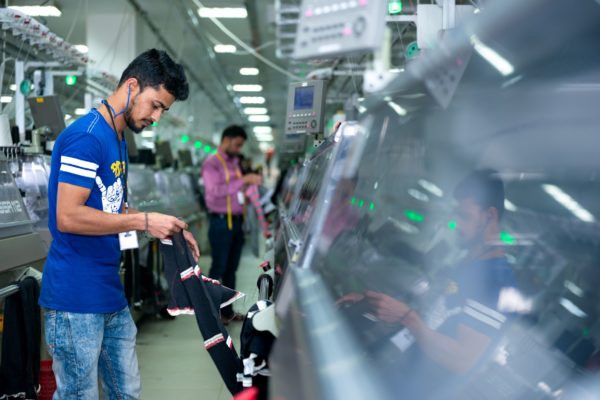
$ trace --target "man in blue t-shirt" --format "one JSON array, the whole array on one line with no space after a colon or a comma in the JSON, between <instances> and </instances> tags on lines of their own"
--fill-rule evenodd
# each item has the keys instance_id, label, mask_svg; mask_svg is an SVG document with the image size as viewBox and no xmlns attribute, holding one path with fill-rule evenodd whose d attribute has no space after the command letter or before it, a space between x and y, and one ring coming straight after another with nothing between
<instances>
[{"instance_id":1,"label":"man in blue t-shirt","mask_svg":"<svg viewBox=\"0 0 600 400\"><path fill-rule=\"evenodd\" d=\"M478 366L482 364L500 340L510 318L509 314L499 308L499 301L504 290L516 287L514 272L506 260L502 248L496 245L499 239L499 225L504 209L504 185L494 170L478 170L469 175L456 186L454 196L458 203L456 232L459 245L468 253L452 271L435 278L442 280L446 289L440 309L435 310L442 318L433 329L419 313L403 302L381 292L368 291L363 294L351 293L341 298L337 303L352 302L365 300L373 310L372 314L381 321L405 326L410 334L400 339L405 343L403 361L409 368L405 371L390 371L399 393L408 398L422 399L455 398L459 385L464 384L468 375ZM412 340L417 344L411 346Z\"/></svg>"},{"instance_id":2,"label":"man in blue t-shirt","mask_svg":"<svg viewBox=\"0 0 600 400\"><path fill-rule=\"evenodd\" d=\"M142 213L127 207L127 145L123 136L125 126L137 133L161 118L175 100L185 100L190 92L182 66L175 63L165 52L153 49L145 52L132 61L123 73L117 88L100 106L76 121L61 133L54 146L49 184L49 226L53 239L45 265L39 303L44 309L46 343L52 357L57 386L55 399L93 399L98 397L98 375L102 380L104 394L109 398L138 399L140 391L140 380L135 347L136 328L131 316L119 276L120 250L120 234L133 231L145 231L159 239L182 230L195 257L199 256L197 244L184 222L175 217L157 213Z\"/></svg>"}]
</instances>

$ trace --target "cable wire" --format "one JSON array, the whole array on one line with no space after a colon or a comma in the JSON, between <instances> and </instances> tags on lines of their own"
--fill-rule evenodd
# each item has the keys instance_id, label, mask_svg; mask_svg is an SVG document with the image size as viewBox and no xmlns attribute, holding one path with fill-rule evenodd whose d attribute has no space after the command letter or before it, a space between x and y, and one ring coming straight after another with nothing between
<instances>
[{"instance_id":1,"label":"cable wire","mask_svg":"<svg viewBox=\"0 0 600 400\"><path fill-rule=\"evenodd\" d=\"M292 74L283 68L263 56L254 49L248 45L244 42L220 22L217 18L213 17L208 18L224 33L229 37L237 44L253 56L261 61L270 67L288 77L295 80L304 80L300 77ZM195 5L199 8L203 8L205 6L198 0L192 0Z\"/></svg>"}]
</instances>

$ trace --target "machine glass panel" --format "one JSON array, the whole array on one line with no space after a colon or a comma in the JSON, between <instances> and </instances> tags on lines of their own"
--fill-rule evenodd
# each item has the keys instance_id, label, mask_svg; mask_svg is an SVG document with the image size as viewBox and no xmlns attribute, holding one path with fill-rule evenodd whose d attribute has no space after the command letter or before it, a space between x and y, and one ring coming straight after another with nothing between
<instances>
[{"instance_id":1,"label":"machine glass panel","mask_svg":"<svg viewBox=\"0 0 600 400\"><path fill-rule=\"evenodd\" d=\"M305 165L306 171L306 176L291 207L291 211L289 216L291 221L295 226L298 232L303 235L311 220L314 211L317 206L318 195L325 175L331 162L335 145L335 141L330 141L323 144L318 153Z\"/></svg>"},{"instance_id":2,"label":"machine glass panel","mask_svg":"<svg viewBox=\"0 0 600 400\"><path fill-rule=\"evenodd\" d=\"M559 9L538 1L511 13L504 4L465 29L471 36L448 41L446 53L415 61L419 78L408 76L393 87L389 98L370 106L359 123L369 131L355 176L321 178L322 170L318 163L301 196L303 210L311 210L315 181L326 193L321 202L331 204L313 222L314 256L305 260L314 273L296 286L299 301L287 323L295 328L282 333L280 340L299 346L298 368L304 371L324 355L315 351L321 338L338 328L340 343L349 331L354 345L345 349L344 367L350 369L361 360L355 371L371 370L389 398L427 399L532 399L536 398L591 399L600 392L600 269L600 163L599 150L600 53L588 51L600 41L600 3L586 0L574 8L561 1ZM441 107L438 94L444 90L444 78L456 63L465 62L469 43L473 52L463 77L446 107ZM315 371L313 398L340 398L325 396L345 370L332 368ZM327 296L302 294L303 287L318 287L319 280L326 289ZM333 314L308 312L318 297L320 310L334 309ZM546 23L555 18L565 22L559 30ZM276 394L285 393L290 380L282 380ZM297 371L285 371L290 376L303 375ZM299 329L314 324L316 331ZM506 62L490 55L490 48Z\"/></svg>"}]
</instances>

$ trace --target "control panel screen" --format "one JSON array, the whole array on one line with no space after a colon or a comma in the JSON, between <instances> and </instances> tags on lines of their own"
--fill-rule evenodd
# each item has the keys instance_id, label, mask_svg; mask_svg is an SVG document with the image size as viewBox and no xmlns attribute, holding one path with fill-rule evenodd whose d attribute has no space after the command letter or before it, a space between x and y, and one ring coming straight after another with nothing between
<instances>
[{"instance_id":1,"label":"control panel screen","mask_svg":"<svg viewBox=\"0 0 600 400\"><path fill-rule=\"evenodd\" d=\"M294 98L294 110L311 109L313 108L314 86L309 86L305 87L299 87L295 89Z\"/></svg>"}]
</instances>

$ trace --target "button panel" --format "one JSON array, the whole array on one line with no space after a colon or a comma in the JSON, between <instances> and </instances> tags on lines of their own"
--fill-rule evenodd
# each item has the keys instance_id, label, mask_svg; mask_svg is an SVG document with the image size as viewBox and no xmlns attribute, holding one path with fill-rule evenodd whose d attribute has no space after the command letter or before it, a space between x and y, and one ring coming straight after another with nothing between
<instances>
[{"instance_id":1,"label":"button panel","mask_svg":"<svg viewBox=\"0 0 600 400\"><path fill-rule=\"evenodd\" d=\"M375 50L381 46L385 24L379 23L386 18L387 2L382 0L304 0L302 5L293 58L300 59L322 58L329 55L348 54Z\"/></svg>"}]
</instances>

